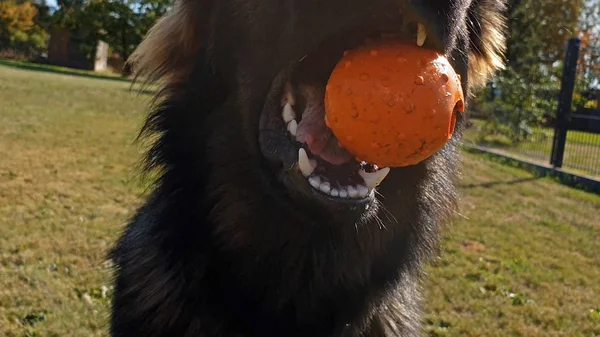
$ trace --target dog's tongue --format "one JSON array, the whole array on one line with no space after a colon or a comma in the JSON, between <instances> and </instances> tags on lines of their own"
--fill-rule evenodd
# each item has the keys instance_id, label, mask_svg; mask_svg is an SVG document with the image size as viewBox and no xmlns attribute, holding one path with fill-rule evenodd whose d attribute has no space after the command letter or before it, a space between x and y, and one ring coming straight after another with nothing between
<instances>
[{"instance_id":1,"label":"dog's tongue","mask_svg":"<svg viewBox=\"0 0 600 337\"><path fill-rule=\"evenodd\" d=\"M302 143L306 143L311 153L320 157L331 164L338 165L345 163L353 159L353 156L347 151L339 146L338 140L329 128L325 124L325 111L323 103L324 90L314 86L304 85L298 87L300 95L304 96L306 102L306 106L297 129L297 133L296 140Z\"/></svg>"}]
</instances>

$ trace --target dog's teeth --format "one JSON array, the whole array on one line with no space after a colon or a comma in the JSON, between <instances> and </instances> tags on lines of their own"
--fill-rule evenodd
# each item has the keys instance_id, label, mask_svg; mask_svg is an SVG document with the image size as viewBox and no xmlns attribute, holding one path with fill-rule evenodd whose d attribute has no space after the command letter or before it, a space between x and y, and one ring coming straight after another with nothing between
<instances>
[{"instance_id":1,"label":"dog's teeth","mask_svg":"<svg viewBox=\"0 0 600 337\"><path fill-rule=\"evenodd\" d=\"M422 47L427 37L427 33L424 25L420 23L418 23L417 32L417 45Z\"/></svg>"},{"instance_id":2,"label":"dog's teeth","mask_svg":"<svg viewBox=\"0 0 600 337\"><path fill-rule=\"evenodd\" d=\"M358 192L358 196L363 198L367 196L369 192L369 188L363 185L359 185L357 186Z\"/></svg>"},{"instance_id":3,"label":"dog's teeth","mask_svg":"<svg viewBox=\"0 0 600 337\"><path fill-rule=\"evenodd\" d=\"M340 187L339 192L338 190L339 194L339 197L343 198L347 198L348 196L348 192L344 187Z\"/></svg>"},{"instance_id":4,"label":"dog's teeth","mask_svg":"<svg viewBox=\"0 0 600 337\"><path fill-rule=\"evenodd\" d=\"M322 192L327 193L329 193L331 189L330 184L328 182L324 182L320 184L319 188Z\"/></svg>"},{"instance_id":5,"label":"dog's teeth","mask_svg":"<svg viewBox=\"0 0 600 337\"><path fill-rule=\"evenodd\" d=\"M292 92L289 91L285 93L285 100L293 106L295 105L295 98Z\"/></svg>"},{"instance_id":6,"label":"dog's teeth","mask_svg":"<svg viewBox=\"0 0 600 337\"><path fill-rule=\"evenodd\" d=\"M298 158L298 165L300 170L305 177L307 177L311 175L314 171L317 165L316 166L316 161L312 160L309 160L306 150L302 148L299 149Z\"/></svg>"},{"instance_id":7,"label":"dog's teeth","mask_svg":"<svg viewBox=\"0 0 600 337\"><path fill-rule=\"evenodd\" d=\"M296 118L295 113L292 107L291 103L287 102L284 107L282 113L282 117L284 121L286 124L290 122Z\"/></svg>"},{"instance_id":8,"label":"dog's teeth","mask_svg":"<svg viewBox=\"0 0 600 337\"><path fill-rule=\"evenodd\" d=\"M298 124L297 124L296 120L292 119L287 125L287 128L291 135L296 136Z\"/></svg>"},{"instance_id":9,"label":"dog's teeth","mask_svg":"<svg viewBox=\"0 0 600 337\"><path fill-rule=\"evenodd\" d=\"M359 174L363 179L365 183L369 190L374 188L378 186L384 179L388 174L390 172L390 168L386 167L378 170L376 172L370 173L367 172L362 170L359 170Z\"/></svg>"},{"instance_id":10,"label":"dog's teeth","mask_svg":"<svg viewBox=\"0 0 600 337\"><path fill-rule=\"evenodd\" d=\"M312 187L316 189L320 189L319 188L321 181L319 177L315 176L309 178L309 182Z\"/></svg>"},{"instance_id":11,"label":"dog's teeth","mask_svg":"<svg viewBox=\"0 0 600 337\"><path fill-rule=\"evenodd\" d=\"M339 195L339 191L336 189L331 189L329 193L331 196L338 197Z\"/></svg>"},{"instance_id":12,"label":"dog's teeth","mask_svg":"<svg viewBox=\"0 0 600 337\"><path fill-rule=\"evenodd\" d=\"M356 198L357 197L359 193L357 189L356 188L352 186L348 186L347 189L349 197L354 198Z\"/></svg>"},{"instance_id":13,"label":"dog's teeth","mask_svg":"<svg viewBox=\"0 0 600 337\"><path fill-rule=\"evenodd\" d=\"M293 89L292 85L288 82L284 85L284 93L282 103L285 105L287 103L291 104L293 107L295 104L295 98L293 93Z\"/></svg>"}]
</instances>

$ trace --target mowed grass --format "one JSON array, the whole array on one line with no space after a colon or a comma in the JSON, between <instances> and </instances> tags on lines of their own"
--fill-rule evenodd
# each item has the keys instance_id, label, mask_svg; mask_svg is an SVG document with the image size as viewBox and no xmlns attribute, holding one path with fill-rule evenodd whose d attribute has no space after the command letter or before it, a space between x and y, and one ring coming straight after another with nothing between
<instances>
[{"instance_id":1,"label":"mowed grass","mask_svg":"<svg viewBox=\"0 0 600 337\"><path fill-rule=\"evenodd\" d=\"M427 332L433 336L600 336L600 196L572 189L545 179L533 177L527 172L487 161L475 155L464 154L465 164L461 186L462 196L459 214L453 224L446 228L441 256L428 267L428 279L426 283Z\"/></svg>"},{"instance_id":2,"label":"mowed grass","mask_svg":"<svg viewBox=\"0 0 600 337\"><path fill-rule=\"evenodd\" d=\"M97 336L106 335L110 267L106 260L106 254L123 225L138 203L142 190L134 175L136 160L141 150L133 145L148 96L137 97L130 92L128 82L94 79L0 66L0 336Z\"/></svg>"},{"instance_id":3,"label":"mowed grass","mask_svg":"<svg viewBox=\"0 0 600 337\"><path fill-rule=\"evenodd\" d=\"M129 93L129 83L19 69L0 65L0 336L106 336L111 288L111 266L106 260L106 253L143 197L143 184L136 178L138 160L142 151L134 141L150 96ZM536 178L525 172L488 161L476 155L465 154L460 212L445 230L441 256L428 266L425 284L425 311L423 336L598 336L600 332L600 197L559 185L550 180Z\"/></svg>"},{"instance_id":4,"label":"mowed grass","mask_svg":"<svg viewBox=\"0 0 600 337\"><path fill-rule=\"evenodd\" d=\"M0 59L0 65L3 65L15 68L29 70L59 74L85 77L89 78L108 79L112 80L129 81L128 78L120 76L119 74L108 71L100 72L96 72L63 67L46 64L33 63L24 61Z\"/></svg>"},{"instance_id":5,"label":"mowed grass","mask_svg":"<svg viewBox=\"0 0 600 337\"><path fill-rule=\"evenodd\" d=\"M465 140L470 143L490 148L500 152L522 158L523 159L536 161L542 164L549 164L553 144L554 128L549 128L535 127L531 129L531 134L528 139L519 143L513 143L505 136L494 134L482 134L481 130L486 122L482 120L472 120L473 126L467 130ZM600 134L576 131L568 131L563 160L563 168L576 174L591 176L596 178L600 178Z\"/></svg>"}]
</instances>

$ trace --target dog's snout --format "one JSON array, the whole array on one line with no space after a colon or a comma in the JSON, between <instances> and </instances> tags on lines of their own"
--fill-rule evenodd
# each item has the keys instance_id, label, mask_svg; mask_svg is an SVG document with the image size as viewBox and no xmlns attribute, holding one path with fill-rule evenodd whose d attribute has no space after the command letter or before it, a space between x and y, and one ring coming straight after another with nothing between
<instances>
[{"instance_id":1,"label":"dog's snout","mask_svg":"<svg viewBox=\"0 0 600 337\"><path fill-rule=\"evenodd\" d=\"M444 53L449 52L454 46L459 30L461 26L460 22L464 21L468 11L470 1L466 0L462 1L415 0L393 0L399 5L403 12L410 20L418 23L419 29L426 31L427 39L427 45Z\"/></svg>"},{"instance_id":2,"label":"dog's snout","mask_svg":"<svg viewBox=\"0 0 600 337\"><path fill-rule=\"evenodd\" d=\"M414 38L414 42L421 46L435 49L442 53L448 52L454 45L457 33L458 22L464 19L468 10L468 0L460 1L416 0L355 0L351 1L339 1L342 11L347 10L354 23L365 19L369 20L373 30L395 31L407 38Z\"/></svg>"}]
</instances>

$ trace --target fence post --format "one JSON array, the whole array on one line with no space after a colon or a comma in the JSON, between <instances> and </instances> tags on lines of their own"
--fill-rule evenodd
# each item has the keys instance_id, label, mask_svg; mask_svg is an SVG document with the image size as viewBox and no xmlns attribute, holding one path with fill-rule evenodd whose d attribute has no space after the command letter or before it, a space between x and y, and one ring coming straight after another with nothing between
<instances>
[{"instance_id":1,"label":"fence post","mask_svg":"<svg viewBox=\"0 0 600 337\"><path fill-rule=\"evenodd\" d=\"M572 99L576 77L577 62L579 57L580 43L581 41L577 38L570 38L567 44L566 53L564 60L563 72L559 97L553 143L550 163L553 167L558 168L562 167L569 119L569 115L571 111Z\"/></svg>"}]
</instances>

